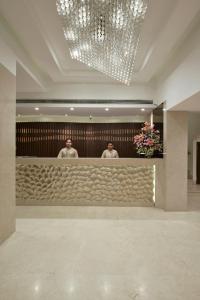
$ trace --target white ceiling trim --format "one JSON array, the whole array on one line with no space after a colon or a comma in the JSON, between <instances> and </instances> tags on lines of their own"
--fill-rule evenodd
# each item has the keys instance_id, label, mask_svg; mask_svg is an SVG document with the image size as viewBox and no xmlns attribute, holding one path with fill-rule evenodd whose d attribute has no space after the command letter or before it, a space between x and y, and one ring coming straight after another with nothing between
<instances>
[{"instance_id":1,"label":"white ceiling trim","mask_svg":"<svg viewBox=\"0 0 200 300\"><path fill-rule=\"evenodd\" d=\"M72 79L73 75L75 80L77 77L77 72L79 75L81 80L86 77L91 79L91 76L96 78L94 79L96 80L100 79L104 83L108 82L108 79L111 83L116 81L111 79L104 74L101 73L93 69L84 69L72 70L64 68L64 67L60 61L49 35L48 31L46 30L45 25L43 21L39 16L39 12L38 8L37 3L36 1L31 1L27 2L26 0L22 0L28 12L35 27L36 28L43 39L48 50L51 55L56 66L60 73L65 76L65 79ZM66 46L66 52L70 50ZM55 6L55 12L56 10L56 4ZM61 22L59 26L62 26ZM63 38L64 40L64 36L63 34ZM59 81L59 83L63 83L61 82Z\"/></svg>"},{"instance_id":2,"label":"white ceiling trim","mask_svg":"<svg viewBox=\"0 0 200 300\"><path fill-rule=\"evenodd\" d=\"M127 87L122 85L96 84L58 84L53 86L52 86L44 93L17 93L17 99L67 99L83 99L90 100L88 99L117 100L124 100L122 99L131 100L154 100L155 91L154 86L150 85L135 84L132 86Z\"/></svg>"},{"instance_id":3,"label":"white ceiling trim","mask_svg":"<svg viewBox=\"0 0 200 300\"><path fill-rule=\"evenodd\" d=\"M45 27L43 22L39 16L39 14L37 6L37 1L32 1L26 2L28 1L23 0L24 5L26 8L31 18L31 20L38 31L42 37L53 59L53 60L57 67L60 72L64 75L67 75L62 67L60 62L57 56L54 48L51 42L50 41L47 30L45 30ZM56 10L56 6L55 4L55 8Z\"/></svg>"},{"instance_id":4,"label":"white ceiling trim","mask_svg":"<svg viewBox=\"0 0 200 300\"><path fill-rule=\"evenodd\" d=\"M172 51L177 45L177 44L182 38L187 29L198 14L200 10L200 0L179 0L172 13L166 25L156 40L152 45L147 54L143 64L140 70L141 71L148 68L148 72L145 72L145 77L142 78L147 82L152 79L153 75L163 66L163 53L167 58Z\"/></svg>"},{"instance_id":5,"label":"white ceiling trim","mask_svg":"<svg viewBox=\"0 0 200 300\"><path fill-rule=\"evenodd\" d=\"M44 91L46 91L47 81L47 79L42 77L41 73L35 65L31 58L27 52L24 48L22 44L19 40L15 32L12 31L9 27L9 26L2 16L0 16L0 33L2 37L5 42L12 50L15 54L17 62L21 65L24 69L35 81L41 88Z\"/></svg>"}]
</instances>

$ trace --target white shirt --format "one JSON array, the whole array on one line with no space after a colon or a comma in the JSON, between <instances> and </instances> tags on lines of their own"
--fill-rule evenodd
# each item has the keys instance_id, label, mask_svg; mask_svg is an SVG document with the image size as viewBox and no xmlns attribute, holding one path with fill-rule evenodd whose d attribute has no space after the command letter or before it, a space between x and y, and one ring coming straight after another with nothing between
<instances>
[{"instance_id":1,"label":"white shirt","mask_svg":"<svg viewBox=\"0 0 200 300\"><path fill-rule=\"evenodd\" d=\"M118 152L116 150L112 149L111 151L107 149L103 151L101 158L119 158Z\"/></svg>"},{"instance_id":2,"label":"white shirt","mask_svg":"<svg viewBox=\"0 0 200 300\"><path fill-rule=\"evenodd\" d=\"M77 150L72 147L69 148L65 147L66 148L62 148L59 153L57 157L58 158L78 158L78 154Z\"/></svg>"}]
</instances>

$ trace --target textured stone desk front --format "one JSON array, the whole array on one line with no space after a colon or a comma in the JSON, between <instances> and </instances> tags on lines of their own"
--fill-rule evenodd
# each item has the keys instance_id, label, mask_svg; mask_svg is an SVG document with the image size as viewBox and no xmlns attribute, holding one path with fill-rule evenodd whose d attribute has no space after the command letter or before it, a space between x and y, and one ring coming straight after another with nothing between
<instances>
[{"instance_id":1,"label":"textured stone desk front","mask_svg":"<svg viewBox=\"0 0 200 300\"><path fill-rule=\"evenodd\" d=\"M163 160L139 159L65 159L61 160L57 159L42 159L18 158L16 169L16 185L17 205L84 205L117 206L153 206L156 200L155 179L155 174L156 166Z\"/></svg>"}]
</instances>

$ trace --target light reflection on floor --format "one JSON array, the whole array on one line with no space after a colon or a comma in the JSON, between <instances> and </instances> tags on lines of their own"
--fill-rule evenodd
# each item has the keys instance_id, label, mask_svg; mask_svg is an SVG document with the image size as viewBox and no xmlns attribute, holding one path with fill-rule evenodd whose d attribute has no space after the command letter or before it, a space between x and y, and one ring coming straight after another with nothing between
<instances>
[{"instance_id":1,"label":"light reflection on floor","mask_svg":"<svg viewBox=\"0 0 200 300\"><path fill-rule=\"evenodd\" d=\"M17 232L0 247L0 300L31 300L35 299L48 300L62 300L66 299L97 300L107 299L118 300L200 300L200 262L199 258L200 248L200 212L169 213L153 208L69 207L17 207L17 217Z\"/></svg>"}]
</instances>

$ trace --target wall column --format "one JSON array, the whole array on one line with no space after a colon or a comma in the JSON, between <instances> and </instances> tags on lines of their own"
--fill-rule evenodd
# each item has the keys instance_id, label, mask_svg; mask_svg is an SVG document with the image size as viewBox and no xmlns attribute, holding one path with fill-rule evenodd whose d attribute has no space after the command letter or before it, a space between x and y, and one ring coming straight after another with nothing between
<instances>
[{"instance_id":1,"label":"wall column","mask_svg":"<svg viewBox=\"0 0 200 300\"><path fill-rule=\"evenodd\" d=\"M164 152L166 152L164 157L165 169L165 210L172 211L183 211L187 210L188 199L187 192L187 185L188 145L188 116L186 112L172 111L164 111Z\"/></svg>"},{"instance_id":2,"label":"wall column","mask_svg":"<svg viewBox=\"0 0 200 300\"><path fill-rule=\"evenodd\" d=\"M16 76L9 71L4 66L0 64L0 243L12 234L15 230L15 127L16 93Z\"/></svg>"}]
</instances>

